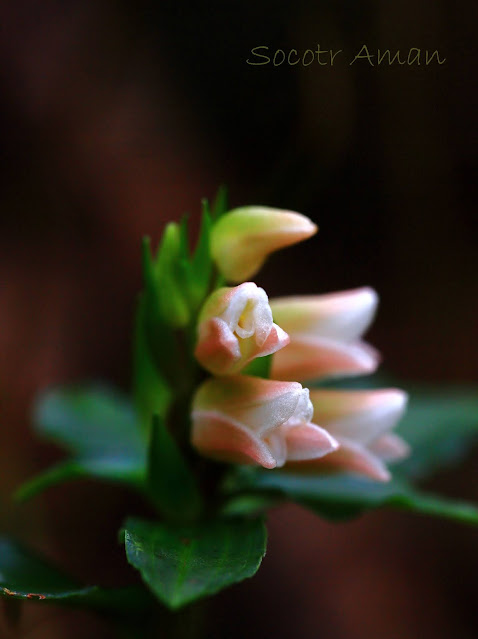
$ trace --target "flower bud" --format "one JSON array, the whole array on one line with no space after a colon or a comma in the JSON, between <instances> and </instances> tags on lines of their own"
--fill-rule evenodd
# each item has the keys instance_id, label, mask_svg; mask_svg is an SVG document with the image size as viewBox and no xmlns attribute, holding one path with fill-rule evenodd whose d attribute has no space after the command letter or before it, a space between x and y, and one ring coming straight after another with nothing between
<instances>
[{"instance_id":1,"label":"flower bud","mask_svg":"<svg viewBox=\"0 0 478 639\"><path fill-rule=\"evenodd\" d=\"M257 464L269 469L282 466L288 460L304 460L320 457L337 449L338 444L325 430L311 423L313 410L309 397L309 391L296 382L280 382L245 376L208 379L199 389L193 401L192 420L192 442L201 454L222 461L245 464Z\"/></svg>"},{"instance_id":2,"label":"flower bud","mask_svg":"<svg viewBox=\"0 0 478 639\"><path fill-rule=\"evenodd\" d=\"M261 267L269 254L277 250L308 238L316 233L317 227L310 219L303 215L298 213L260 206L249 206L235 209L223 215L214 226L211 233L211 253L220 271L228 281L239 282L254 276Z\"/></svg>"},{"instance_id":3,"label":"flower bud","mask_svg":"<svg viewBox=\"0 0 478 639\"><path fill-rule=\"evenodd\" d=\"M270 303L274 319L290 336L290 345L280 353L274 356L272 366L272 376L277 379L302 381L320 378L371 373L375 370L379 362L378 352L360 339L373 319L378 301L378 295L371 288L360 288L354 290L316 296L288 297L273 299Z\"/></svg>"},{"instance_id":4,"label":"flower bud","mask_svg":"<svg viewBox=\"0 0 478 639\"><path fill-rule=\"evenodd\" d=\"M224 375L236 373L256 357L262 357L273 353L289 343L289 337L280 327L273 323L272 314L265 291L250 281L233 288L221 288L214 292L206 301L199 316L198 325L198 339L194 355L205 369L216 375Z\"/></svg>"},{"instance_id":5,"label":"flower bud","mask_svg":"<svg viewBox=\"0 0 478 639\"><path fill-rule=\"evenodd\" d=\"M397 389L385 389L369 391L347 391L313 390L310 395L316 416L320 422L340 444L340 449L323 460L314 460L297 467L298 470L325 471L337 470L361 474L380 481L390 480L390 474L384 463L401 459L409 455L409 447L399 436L391 432L405 411L407 400L407 394Z\"/></svg>"}]
</instances>

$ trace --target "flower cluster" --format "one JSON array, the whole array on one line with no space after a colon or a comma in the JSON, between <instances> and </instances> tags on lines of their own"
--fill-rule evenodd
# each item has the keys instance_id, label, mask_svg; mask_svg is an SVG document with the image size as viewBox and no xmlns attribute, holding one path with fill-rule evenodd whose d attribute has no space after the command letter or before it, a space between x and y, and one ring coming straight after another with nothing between
<instances>
[{"instance_id":1,"label":"flower cluster","mask_svg":"<svg viewBox=\"0 0 478 639\"><path fill-rule=\"evenodd\" d=\"M373 373L379 362L379 354L361 339L374 317L378 301L377 293L369 288L316 296L288 297L269 300L265 291L248 280L236 286L219 288L208 297L199 314L195 355L201 366L213 375L196 392L192 409L192 444L202 455L225 462L260 465L268 469L283 467L299 472L349 471L383 481L391 478L385 463L400 459L408 454L408 445L392 431L405 409L407 396L399 389L347 391L323 389L310 390L300 385L335 377ZM318 229L308 218L297 213L261 207L245 207L226 213L214 226L211 233L211 254L221 275L234 284L253 277L271 252L312 236ZM254 359L271 355L270 380L247 374L247 367Z\"/></svg>"}]
</instances>

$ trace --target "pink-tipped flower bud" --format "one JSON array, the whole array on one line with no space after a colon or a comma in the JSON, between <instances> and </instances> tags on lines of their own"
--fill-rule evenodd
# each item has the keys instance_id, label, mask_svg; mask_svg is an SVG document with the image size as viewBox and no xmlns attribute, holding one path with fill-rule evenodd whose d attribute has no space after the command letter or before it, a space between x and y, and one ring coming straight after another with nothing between
<instances>
[{"instance_id":1,"label":"pink-tipped flower bud","mask_svg":"<svg viewBox=\"0 0 478 639\"><path fill-rule=\"evenodd\" d=\"M260 465L268 469L283 466L287 460L302 461L321 457L337 449L339 445L329 433L311 422L313 411L308 389L303 389L299 383L273 381L243 375L239 376L209 379L200 387L193 401L192 420L192 442L199 452L205 456L221 461L244 464Z\"/></svg>"},{"instance_id":2,"label":"pink-tipped flower bud","mask_svg":"<svg viewBox=\"0 0 478 639\"><path fill-rule=\"evenodd\" d=\"M390 480L390 474L384 462L397 461L409 455L409 447L403 439L391 432L406 410L407 394L397 389L382 389L384 390L360 391L313 390L310 394L316 417L320 422L340 444L340 449L323 459L310 461L296 466L297 470L317 472L338 471L356 473L381 481Z\"/></svg>"},{"instance_id":3,"label":"pink-tipped flower bud","mask_svg":"<svg viewBox=\"0 0 478 639\"><path fill-rule=\"evenodd\" d=\"M211 252L219 270L229 282L239 282L253 277L262 266L268 255L277 250L309 238L317 232L317 226L308 218L301 214L289 211L260 206L249 206L235 209L225 214L214 226L211 233Z\"/></svg>"},{"instance_id":4,"label":"pink-tipped flower bud","mask_svg":"<svg viewBox=\"0 0 478 639\"><path fill-rule=\"evenodd\" d=\"M273 299L270 303L274 319L290 335L290 344L286 349L274 356L272 366L272 377L278 379L303 381L335 376L364 374L374 372L379 362L378 352L360 339L373 320L378 302L378 296L372 288L360 288L354 290L316 296L288 297Z\"/></svg>"},{"instance_id":5,"label":"pink-tipped flower bud","mask_svg":"<svg viewBox=\"0 0 478 639\"><path fill-rule=\"evenodd\" d=\"M198 339L194 355L205 369L216 375L227 375L236 373L256 357L261 357L274 353L290 342L288 335L273 322L272 314L265 291L250 281L235 287L217 289L206 301L200 313L198 323Z\"/></svg>"}]
</instances>

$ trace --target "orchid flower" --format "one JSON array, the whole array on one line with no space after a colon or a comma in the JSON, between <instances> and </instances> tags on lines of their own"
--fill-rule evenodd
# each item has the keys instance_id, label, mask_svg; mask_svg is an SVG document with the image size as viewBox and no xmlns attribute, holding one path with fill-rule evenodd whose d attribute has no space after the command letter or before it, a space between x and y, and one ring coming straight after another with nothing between
<instances>
[{"instance_id":1,"label":"orchid flower","mask_svg":"<svg viewBox=\"0 0 478 639\"><path fill-rule=\"evenodd\" d=\"M261 357L274 353L289 343L289 337L280 327L273 323L272 314L265 291L250 281L233 288L220 288L209 297L202 308L198 322L198 339L195 351L196 358L206 370L216 375L235 374L256 357Z\"/></svg>"},{"instance_id":2,"label":"orchid flower","mask_svg":"<svg viewBox=\"0 0 478 639\"><path fill-rule=\"evenodd\" d=\"M321 457L337 449L339 444L326 430L312 423L313 409L309 396L309 391L296 382L280 382L243 375L209 379L199 388L193 401L192 418L192 444L203 455L225 462L260 465L268 469L282 466L288 461L297 462Z\"/></svg>"},{"instance_id":3,"label":"orchid flower","mask_svg":"<svg viewBox=\"0 0 478 639\"><path fill-rule=\"evenodd\" d=\"M389 481L390 474L384 463L400 460L409 455L409 447L403 439L391 432L405 411L407 400L407 394L397 388L366 391L312 390L310 396L318 421L340 443L340 448L325 458L288 466L300 471L324 472L337 470L361 474L380 481Z\"/></svg>"},{"instance_id":4,"label":"orchid flower","mask_svg":"<svg viewBox=\"0 0 478 639\"><path fill-rule=\"evenodd\" d=\"M283 380L294 380L303 381L329 377L370 373L375 370L379 362L378 352L360 339L372 321L377 307L378 297L373 289L366 287L348 291L315 296L286 297L274 299L270 303L274 319L290 336L290 343L288 347L274 356L272 366L272 377Z\"/></svg>"}]
</instances>

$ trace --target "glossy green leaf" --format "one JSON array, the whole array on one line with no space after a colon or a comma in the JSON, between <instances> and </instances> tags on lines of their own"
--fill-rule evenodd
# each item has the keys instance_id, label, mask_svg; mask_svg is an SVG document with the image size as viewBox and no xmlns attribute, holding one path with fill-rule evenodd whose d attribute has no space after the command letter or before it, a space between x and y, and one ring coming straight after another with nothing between
<instances>
[{"instance_id":1,"label":"glossy green leaf","mask_svg":"<svg viewBox=\"0 0 478 639\"><path fill-rule=\"evenodd\" d=\"M73 388L55 389L45 392L35 405L34 420L36 431L43 437L65 448L73 457L23 486L18 493L19 498L29 497L52 484L82 476L90 476L123 483L140 484L145 479L147 453L146 439L140 427L136 414L128 400L118 393L105 387L94 386L85 388Z\"/></svg>"},{"instance_id":2,"label":"glossy green leaf","mask_svg":"<svg viewBox=\"0 0 478 639\"><path fill-rule=\"evenodd\" d=\"M0 596L10 599L21 600L89 608L105 612L112 612L116 614L125 614L138 613L151 605L151 600L147 592L138 587L115 589L104 589L97 586L81 586L76 582L46 561L7 537L0 537Z\"/></svg>"},{"instance_id":3,"label":"glossy green leaf","mask_svg":"<svg viewBox=\"0 0 478 639\"><path fill-rule=\"evenodd\" d=\"M346 519L356 516L365 511L385 506L446 518L469 524L478 525L478 508L472 504L431 495L415 489L405 481L396 479L385 483L344 475L318 477L302 476L277 472L242 472L243 487L250 490L253 488L257 491L271 491L303 505L324 517L336 520Z\"/></svg>"},{"instance_id":4,"label":"glossy green leaf","mask_svg":"<svg viewBox=\"0 0 478 639\"><path fill-rule=\"evenodd\" d=\"M258 569L266 550L266 529L261 519L207 522L189 526L159 524L130 518L125 525L125 544L128 561L140 572L144 581L158 598L171 609L176 609L197 599L215 593L232 584L254 575Z\"/></svg>"},{"instance_id":5,"label":"glossy green leaf","mask_svg":"<svg viewBox=\"0 0 478 639\"><path fill-rule=\"evenodd\" d=\"M185 521L190 521L197 517L201 509L202 502L195 476L194 476L183 457L176 443L170 434L163 420L155 415L153 422L149 454L149 464L148 485L150 493L154 502L162 514L169 519Z\"/></svg>"}]
</instances>

